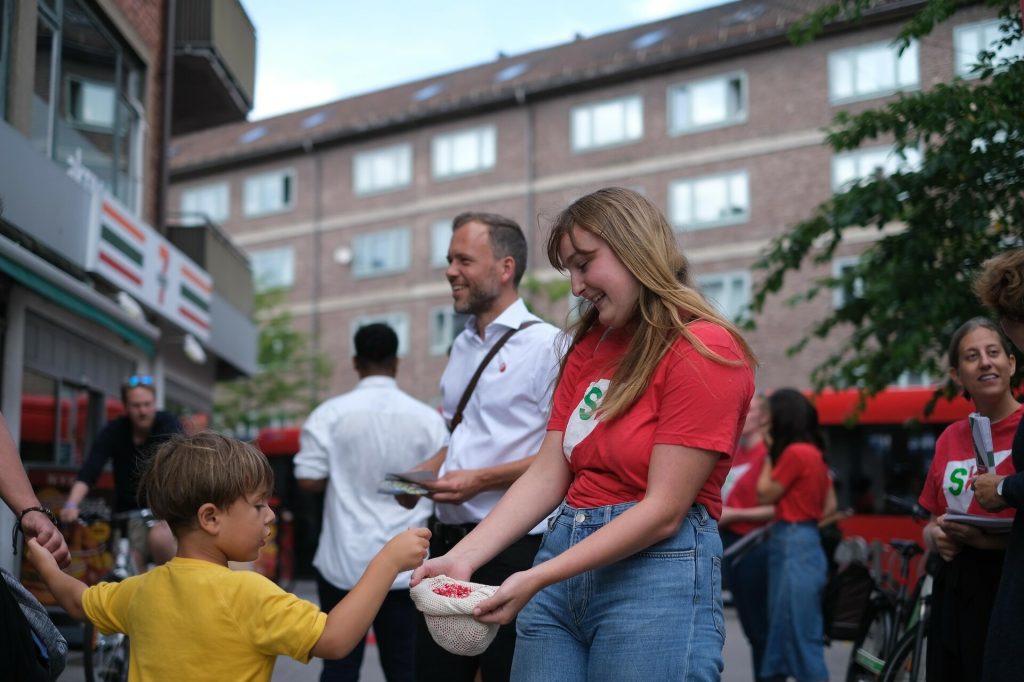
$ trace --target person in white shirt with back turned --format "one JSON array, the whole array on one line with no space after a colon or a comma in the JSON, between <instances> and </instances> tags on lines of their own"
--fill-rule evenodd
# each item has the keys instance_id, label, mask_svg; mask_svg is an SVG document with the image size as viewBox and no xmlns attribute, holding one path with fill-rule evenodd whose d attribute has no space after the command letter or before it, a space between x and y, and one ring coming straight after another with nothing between
<instances>
[{"instance_id":1,"label":"person in white shirt with back turned","mask_svg":"<svg viewBox=\"0 0 1024 682\"><path fill-rule=\"evenodd\" d=\"M468 212L454 218L446 276L452 291L454 312L473 315L453 344L447 366L441 378L442 414L452 430L447 447L419 467L439 473L439 481L429 484L436 507L430 551L433 557L444 555L488 514L511 484L528 468L544 437L561 353L564 349L560 330L529 312L517 289L527 266L527 242L519 225L509 218L492 213ZM443 650L431 638L422 619L417 642L417 681L422 682L472 682L479 670L483 682L508 681L516 638L514 621L501 627L495 640L481 656L461 657ZM499 586L510 574L531 567L545 526L543 522L473 574L472 581ZM512 334L485 365L459 419L455 414L471 380L491 350L508 334Z\"/></svg>"},{"instance_id":2,"label":"person in white shirt with back turned","mask_svg":"<svg viewBox=\"0 0 1024 682\"><path fill-rule=\"evenodd\" d=\"M392 497L376 492L387 473L407 471L442 448L448 431L438 411L402 392L396 383L398 339L394 331L382 323L363 326L355 333L353 366L361 379L354 390L327 400L311 413L302 430L300 451L295 458L295 475L301 489L317 492L326 490L322 530L314 559L321 609L329 612L354 586L373 557L391 537L411 527L424 526L430 514L430 503L424 500L410 509L402 508ZM417 612L409 596L409 572L400 574L372 624L387 682L410 682L414 679ZM324 661L321 682L358 681L365 647L362 643L343 659Z\"/></svg>"}]
</instances>

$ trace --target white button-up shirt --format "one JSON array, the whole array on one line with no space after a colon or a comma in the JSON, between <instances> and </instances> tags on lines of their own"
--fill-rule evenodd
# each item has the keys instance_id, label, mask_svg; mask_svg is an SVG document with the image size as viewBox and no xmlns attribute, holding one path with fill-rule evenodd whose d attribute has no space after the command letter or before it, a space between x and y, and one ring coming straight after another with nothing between
<instances>
[{"instance_id":1,"label":"white button-up shirt","mask_svg":"<svg viewBox=\"0 0 1024 682\"><path fill-rule=\"evenodd\" d=\"M353 588L374 555L395 535L411 527L424 526L430 514L430 502L424 498L413 510L404 509L392 496L378 493L376 489L387 473L407 471L437 453L446 441L447 428L438 411L402 392L393 377L371 376L361 380L354 390L326 401L309 416L302 430L300 449L294 460L296 478L304 479L327 479L322 529L313 564L328 582L345 591ZM411 572L398 575L392 589L407 589Z\"/></svg>"},{"instance_id":2,"label":"white button-up shirt","mask_svg":"<svg viewBox=\"0 0 1024 682\"><path fill-rule=\"evenodd\" d=\"M559 329L548 323L540 322L515 333L486 367L464 411L462 422L450 436L447 455L440 472L489 467L508 463L536 454L545 435L555 381L557 377L564 338ZM466 329L454 340L448 364L441 379L442 409L445 420L450 422L467 385L484 357L497 340L510 328L517 328L525 321L541 319L528 311L522 299L518 299L486 327L484 338L480 338L472 319L467 322ZM461 505L436 504L436 515L443 524L478 523L497 503L504 490L484 491ZM538 532L543 528L541 524L531 532Z\"/></svg>"}]
</instances>

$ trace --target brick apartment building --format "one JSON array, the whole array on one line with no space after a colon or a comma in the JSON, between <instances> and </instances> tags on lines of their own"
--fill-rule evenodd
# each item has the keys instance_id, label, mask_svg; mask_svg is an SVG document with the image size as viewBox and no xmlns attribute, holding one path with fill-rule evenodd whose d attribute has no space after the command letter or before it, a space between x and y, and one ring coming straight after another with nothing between
<instances>
[{"instance_id":1,"label":"brick apartment building","mask_svg":"<svg viewBox=\"0 0 1024 682\"><path fill-rule=\"evenodd\" d=\"M251 108L255 58L255 32L238 0L87 0L0 0L0 195L5 207L0 222L0 339L3 355L0 406L43 503L58 508L100 426L120 409L120 386L132 374L151 375L161 405L201 426L211 406L214 381L255 371L256 331L251 321L252 283L247 260L214 225L169 230L164 224L168 140L173 132L243 120ZM14 517L0 504L0 533L10 534ZM0 566L13 567L10 544L0 546ZM103 478L95 488L97 503L111 483ZM184 92L171 107L172 91Z\"/></svg>"},{"instance_id":2,"label":"brick apartment building","mask_svg":"<svg viewBox=\"0 0 1024 682\"><path fill-rule=\"evenodd\" d=\"M873 10L857 25L832 25L818 41L796 48L786 38L787 27L818 2L811 0L745 0L524 54L264 120L228 125L173 139L169 205L187 214L203 213L221 225L249 255L261 286L285 286L297 326L315 333L319 348L336 361L331 392L349 389L356 381L347 361L352 331L363 322L385 320L398 329L402 342L401 384L420 398L434 401L448 345L460 326L453 318L443 263L453 215L468 209L495 211L521 220L531 243L530 279L541 284L562 278L544 259L543 245L549 218L574 198L604 185L623 185L645 192L668 216L706 294L732 316L746 306L756 274L750 268L768 241L810 214L835 188L882 167L891 169L901 162L883 145L836 157L823 143L823 129L840 110L857 111L882 104L897 91L922 89L966 74L975 54L999 32L990 9L969 6L900 56L891 44L900 24L921 3L896 1ZM810 369L824 358L825 344L813 343L796 358L784 352L834 302L827 295L793 310L782 305L785 293L772 301L750 339L761 360L760 387L807 386ZM541 285L526 297L548 319L563 323L571 307L566 293L552 302ZM874 231L853 231L831 270L838 273L874 236ZM791 277L789 294L830 272L826 266Z\"/></svg>"}]
</instances>

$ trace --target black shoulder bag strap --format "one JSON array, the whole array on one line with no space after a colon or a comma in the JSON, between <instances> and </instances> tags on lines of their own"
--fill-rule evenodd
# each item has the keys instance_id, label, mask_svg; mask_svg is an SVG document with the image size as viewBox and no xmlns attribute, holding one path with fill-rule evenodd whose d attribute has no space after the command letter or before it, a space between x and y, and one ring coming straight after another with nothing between
<instances>
[{"instance_id":1,"label":"black shoulder bag strap","mask_svg":"<svg viewBox=\"0 0 1024 682\"><path fill-rule=\"evenodd\" d=\"M463 413L484 370L496 354L515 333L539 322L538 320L531 320L522 323L519 327L507 330L490 349L479 365L463 393L453 416L448 426L450 434L460 424L463 418Z\"/></svg>"}]
</instances>

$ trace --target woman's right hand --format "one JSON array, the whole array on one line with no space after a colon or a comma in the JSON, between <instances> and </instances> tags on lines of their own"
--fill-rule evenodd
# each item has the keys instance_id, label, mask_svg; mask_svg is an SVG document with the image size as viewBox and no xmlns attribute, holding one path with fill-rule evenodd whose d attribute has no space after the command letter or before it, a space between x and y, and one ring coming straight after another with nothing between
<instances>
[{"instance_id":1,"label":"woman's right hand","mask_svg":"<svg viewBox=\"0 0 1024 682\"><path fill-rule=\"evenodd\" d=\"M937 518L934 523L930 524L930 533L933 545L940 556L944 561L949 562L959 553L964 545L950 533L957 527L963 525L950 522L945 522L945 514ZM951 532L947 532L944 526L948 526Z\"/></svg>"},{"instance_id":2,"label":"woman's right hand","mask_svg":"<svg viewBox=\"0 0 1024 682\"><path fill-rule=\"evenodd\" d=\"M444 575L457 580L468 581L473 573L473 567L468 563L452 557L453 551L440 557L429 559L413 571L409 587L414 587L424 579L440 575Z\"/></svg>"}]
</instances>

